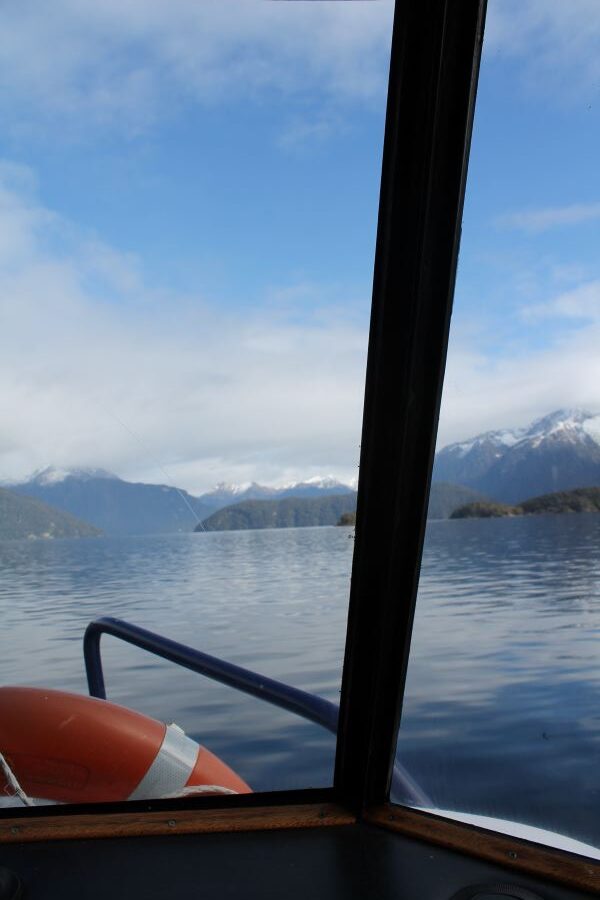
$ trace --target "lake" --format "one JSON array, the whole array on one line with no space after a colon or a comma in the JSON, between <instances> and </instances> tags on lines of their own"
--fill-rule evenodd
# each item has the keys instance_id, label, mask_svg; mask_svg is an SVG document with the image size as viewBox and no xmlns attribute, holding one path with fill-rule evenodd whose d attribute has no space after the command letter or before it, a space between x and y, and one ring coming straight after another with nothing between
<instances>
[{"instance_id":1,"label":"lake","mask_svg":"<svg viewBox=\"0 0 600 900\"><path fill-rule=\"evenodd\" d=\"M574 516L429 522L399 747L400 759L439 807L495 816L545 827L600 846L600 651L600 515ZM81 637L89 621L104 614L119 617L338 702L353 545L350 529L341 528L300 529L44 542L0 542L1 683L40 685L86 693ZM231 764L257 791L331 784L335 739L317 727L105 636L103 654L108 698L161 719L175 722Z\"/></svg>"}]
</instances>

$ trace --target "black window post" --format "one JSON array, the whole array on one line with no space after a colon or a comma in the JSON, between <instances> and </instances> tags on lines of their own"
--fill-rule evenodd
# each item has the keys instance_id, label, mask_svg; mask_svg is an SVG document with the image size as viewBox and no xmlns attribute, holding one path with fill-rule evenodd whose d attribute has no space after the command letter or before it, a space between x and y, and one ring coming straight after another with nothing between
<instances>
[{"instance_id":1,"label":"black window post","mask_svg":"<svg viewBox=\"0 0 600 900\"><path fill-rule=\"evenodd\" d=\"M467 164L483 30L486 0L397 0L394 24L367 369L354 557L335 778L335 786L342 799L357 810L387 800L408 659L451 314Z\"/></svg>"}]
</instances>

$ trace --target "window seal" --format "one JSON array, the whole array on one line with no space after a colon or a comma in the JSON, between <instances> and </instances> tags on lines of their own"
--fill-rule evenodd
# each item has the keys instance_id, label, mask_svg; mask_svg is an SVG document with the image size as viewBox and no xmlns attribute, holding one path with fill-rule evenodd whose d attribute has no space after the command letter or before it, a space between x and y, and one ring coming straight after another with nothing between
<instances>
[{"instance_id":1,"label":"window seal","mask_svg":"<svg viewBox=\"0 0 600 900\"><path fill-rule=\"evenodd\" d=\"M396 6L386 124L358 494L355 547L338 737L335 787L351 808L358 810L388 800L415 606L453 298L467 166L483 32L486 0L421 0Z\"/></svg>"}]
</instances>

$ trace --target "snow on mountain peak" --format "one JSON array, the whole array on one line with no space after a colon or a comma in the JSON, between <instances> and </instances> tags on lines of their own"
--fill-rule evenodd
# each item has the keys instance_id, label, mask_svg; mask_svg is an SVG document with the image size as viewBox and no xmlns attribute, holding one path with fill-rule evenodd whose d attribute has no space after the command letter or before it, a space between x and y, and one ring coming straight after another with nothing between
<instances>
[{"instance_id":1,"label":"snow on mountain peak","mask_svg":"<svg viewBox=\"0 0 600 900\"><path fill-rule=\"evenodd\" d=\"M488 444L501 448L508 448L514 445L523 437L524 429L505 429L503 430L491 431L480 434L466 441L460 442L446 446L442 450L451 451L458 457L465 457L473 448Z\"/></svg>"},{"instance_id":2,"label":"snow on mountain peak","mask_svg":"<svg viewBox=\"0 0 600 900\"><path fill-rule=\"evenodd\" d=\"M261 497L275 497L282 492L286 492L309 488L316 492L320 490L327 491L338 491L342 488L352 490L355 485L348 485L341 482L332 475L314 476L300 481L289 482L276 487L262 485L256 482L247 482L238 484L223 482L218 484L203 496L207 498L238 497L249 493Z\"/></svg>"},{"instance_id":3,"label":"snow on mountain peak","mask_svg":"<svg viewBox=\"0 0 600 900\"><path fill-rule=\"evenodd\" d=\"M332 475L328 475L324 476L314 476L296 484L295 487L298 484L304 484L314 486L314 487L326 489L340 486L341 482Z\"/></svg>"},{"instance_id":4,"label":"snow on mountain peak","mask_svg":"<svg viewBox=\"0 0 600 900\"><path fill-rule=\"evenodd\" d=\"M574 443L591 439L596 443L600 445L600 418L586 411L575 409L560 409L534 422L528 430L526 438L535 447L549 438Z\"/></svg>"},{"instance_id":5,"label":"snow on mountain peak","mask_svg":"<svg viewBox=\"0 0 600 900\"><path fill-rule=\"evenodd\" d=\"M206 492L205 496L228 494L234 495L243 493L249 489L253 484L252 482L246 482L237 484L226 482L218 482L211 490Z\"/></svg>"},{"instance_id":6,"label":"snow on mountain peak","mask_svg":"<svg viewBox=\"0 0 600 900\"><path fill-rule=\"evenodd\" d=\"M61 483L68 478L74 478L80 480L87 480L99 478L110 479L117 479L117 476L105 470L97 468L84 468L66 469L53 466L49 466L35 471L29 479L29 483L34 483L41 486L49 486L55 484Z\"/></svg>"},{"instance_id":7,"label":"snow on mountain peak","mask_svg":"<svg viewBox=\"0 0 600 900\"><path fill-rule=\"evenodd\" d=\"M448 445L439 452L451 453L458 458L465 457L471 450L487 445L496 446L502 452L521 442L530 442L537 447L541 442L551 436L572 441L590 436L600 446L600 416L580 409L567 408L554 411L536 420L528 426L519 428L490 431L478 435L465 441Z\"/></svg>"},{"instance_id":8,"label":"snow on mountain peak","mask_svg":"<svg viewBox=\"0 0 600 900\"><path fill-rule=\"evenodd\" d=\"M318 490L329 490L343 488L352 489L352 485L340 481L332 475L324 476L313 476L300 481L289 482L282 485L277 490L291 491L296 489L309 487Z\"/></svg>"},{"instance_id":9,"label":"snow on mountain peak","mask_svg":"<svg viewBox=\"0 0 600 900\"><path fill-rule=\"evenodd\" d=\"M594 418L590 412L577 409L562 409L553 412L533 422L528 430L528 435L532 436L542 434L546 436L553 433L570 429L580 430L586 420Z\"/></svg>"},{"instance_id":10,"label":"snow on mountain peak","mask_svg":"<svg viewBox=\"0 0 600 900\"><path fill-rule=\"evenodd\" d=\"M40 485L49 485L62 482L67 478L70 473L66 470L51 466L49 466L40 470L36 470L29 479L29 481Z\"/></svg>"},{"instance_id":11,"label":"snow on mountain peak","mask_svg":"<svg viewBox=\"0 0 600 900\"><path fill-rule=\"evenodd\" d=\"M583 424L583 430L596 444L600 445L600 415L594 415L586 419Z\"/></svg>"},{"instance_id":12,"label":"snow on mountain peak","mask_svg":"<svg viewBox=\"0 0 600 900\"><path fill-rule=\"evenodd\" d=\"M562 408L537 419L528 426L501 432L489 432L471 440L445 447L436 454L434 473L434 480L465 485L506 503L515 503L527 498L557 491L600 485L600 415L576 408Z\"/></svg>"}]
</instances>

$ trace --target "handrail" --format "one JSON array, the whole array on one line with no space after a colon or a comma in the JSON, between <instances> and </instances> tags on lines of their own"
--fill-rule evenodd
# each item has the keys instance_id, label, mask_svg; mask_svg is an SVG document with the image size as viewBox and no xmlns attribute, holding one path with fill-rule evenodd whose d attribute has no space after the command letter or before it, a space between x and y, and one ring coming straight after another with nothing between
<instances>
[{"instance_id":1,"label":"handrail","mask_svg":"<svg viewBox=\"0 0 600 900\"><path fill-rule=\"evenodd\" d=\"M327 700L205 653L128 622L112 617L102 617L89 624L85 632L83 643L84 660L90 696L106 700L106 691L101 658L100 641L102 634L108 634L197 673L251 695L309 720L337 735L339 707ZM393 788L395 795L402 798L402 802L418 806L431 805L429 799L400 763L395 765L393 779Z\"/></svg>"},{"instance_id":2,"label":"handrail","mask_svg":"<svg viewBox=\"0 0 600 900\"><path fill-rule=\"evenodd\" d=\"M89 624L84 637L84 656L90 696L106 699L106 694L100 652L100 637L104 633L120 639L193 671L276 705L319 724L335 734L337 730L338 708L331 702L222 660L125 621L110 617L103 617Z\"/></svg>"}]
</instances>

